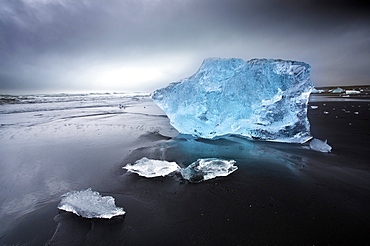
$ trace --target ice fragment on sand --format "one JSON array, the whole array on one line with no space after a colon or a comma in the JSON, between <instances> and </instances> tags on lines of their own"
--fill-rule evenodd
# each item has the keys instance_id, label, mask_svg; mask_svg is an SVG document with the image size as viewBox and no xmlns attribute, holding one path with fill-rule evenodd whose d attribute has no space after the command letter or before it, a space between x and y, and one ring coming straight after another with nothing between
<instances>
[{"instance_id":1,"label":"ice fragment on sand","mask_svg":"<svg viewBox=\"0 0 370 246\"><path fill-rule=\"evenodd\" d=\"M78 191L72 191L62 195L62 199L58 206L59 209L74 213L77 215L87 218L102 218L109 219L115 216L124 215L125 211L121 207L116 207L114 198L110 196L101 196L99 193L88 188L89 189Z\"/></svg>"},{"instance_id":2,"label":"ice fragment on sand","mask_svg":"<svg viewBox=\"0 0 370 246\"><path fill-rule=\"evenodd\" d=\"M322 89L318 89L314 88L313 89L311 93L317 94L318 93L322 93L326 91Z\"/></svg>"},{"instance_id":3,"label":"ice fragment on sand","mask_svg":"<svg viewBox=\"0 0 370 246\"><path fill-rule=\"evenodd\" d=\"M176 162L171 162L160 160L153 160L145 157L139 160L138 160L133 164L128 164L124 167L122 168L126 169L130 172L136 173L141 176L143 176L149 178L163 176L165 176L171 173L179 170L180 168Z\"/></svg>"},{"instance_id":4,"label":"ice fragment on sand","mask_svg":"<svg viewBox=\"0 0 370 246\"><path fill-rule=\"evenodd\" d=\"M234 160L226 160L211 158L205 159L199 159L195 162L191 164L186 168L181 170L181 175L182 173L183 178L191 182L196 183L207 180L215 178L221 176L226 176L238 169L238 167L234 165L237 162Z\"/></svg>"},{"instance_id":5,"label":"ice fragment on sand","mask_svg":"<svg viewBox=\"0 0 370 246\"><path fill-rule=\"evenodd\" d=\"M341 93L345 90L344 89L337 87L339 88L337 88L333 90L331 90L331 93Z\"/></svg>"},{"instance_id":6,"label":"ice fragment on sand","mask_svg":"<svg viewBox=\"0 0 370 246\"><path fill-rule=\"evenodd\" d=\"M331 146L327 144L327 140L323 141L315 138L311 140L309 144L309 147L313 150L321 152L330 152L332 148Z\"/></svg>"},{"instance_id":7,"label":"ice fragment on sand","mask_svg":"<svg viewBox=\"0 0 370 246\"><path fill-rule=\"evenodd\" d=\"M311 107L311 109L317 109L319 107L317 105L313 105L309 107Z\"/></svg>"},{"instance_id":8,"label":"ice fragment on sand","mask_svg":"<svg viewBox=\"0 0 370 246\"><path fill-rule=\"evenodd\" d=\"M346 90L345 93L348 94L360 94L360 91L352 90Z\"/></svg>"},{"instance_id":9,"label":"ice fragment on sand","mask_svg":"<svg viewBox=\"0 0 370 246\"><path fill-rule=\"evenodd\" d=\"M232 160L225 160L213 158L199 159L195 162L191 164L186 168L180 168L175 162L171 162L158 160L153 160L145 157L137 161L133 165L129 164L122 168L124 168L131 172L134 172L140 175L148 178L161 176L165 176L171 173L177 172L181 173L182 177L185 179L195 183L221 176L226 176L238 169L238 167L234 165L236 161Z\"/></svg>"},{"instance_id":10,"label":"ice fragment on sand","mask_svg":"<svg viewBox=\"0 0 370 246\"><path fill-rule=\"evenodd\" d=\"M307 118L307 102L313 86L310 80L310 65L303 62L283 60L265 59L254 59L247 61L235 58L229 59L211 58L205 60L196 74L179 82L173 83L166 87L152 92L152 98L166 113L174 127L181 133L209 139L228 134L238 134L254 139L288 142L302 143L311 138L309 122Z\"/></svg>"}]
</instances>

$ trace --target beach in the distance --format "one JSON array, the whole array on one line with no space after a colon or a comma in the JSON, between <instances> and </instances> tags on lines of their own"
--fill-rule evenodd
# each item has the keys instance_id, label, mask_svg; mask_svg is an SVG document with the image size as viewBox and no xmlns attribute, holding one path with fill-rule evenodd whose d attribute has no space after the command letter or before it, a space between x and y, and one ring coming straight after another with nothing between
<instances>
[{"instance_id":1,"label":"beach in the distance","mask_svg":"<svg viewBox=\"0 0 370 246\"><path fill-rule=\"evenodd\" d=\"M328 141L333 148L331 153L322 153L312 150L306 145L247 140L236 136L227 137L216 140L203 140L181 135L171 126L165 113L145 94L137 95L119 93L109 94L2 96L0 108L0 245L351 245L369 242L370 172L369 162L370 158L370 100L360 95L312 94L307 108L313 137ZM172 161L176 161L180 166L185 167L198 159L212 157L236 160L238 170L226 177L222 177L195 184L183 180L177 175L149 179L127 172L122 167L143 157ZM85 219L57 209L62 194L70 191L90 188L104 195L114 196L117 207L123 207L126 212L124 216L111 219Z\"/></svg>"}]
</instances>

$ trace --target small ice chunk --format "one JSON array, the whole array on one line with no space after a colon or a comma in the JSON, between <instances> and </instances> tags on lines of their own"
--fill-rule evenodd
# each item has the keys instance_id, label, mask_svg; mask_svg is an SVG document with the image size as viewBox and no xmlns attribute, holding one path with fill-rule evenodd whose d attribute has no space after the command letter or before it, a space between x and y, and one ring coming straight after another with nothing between
<instances>
[{"instance_id":1,"label":"small ice chunk","mask_svg":"<svg viewBox=\"0 0 370 246\"><path fill-rule=\"evenodd\" d=\"M331 93L341 93L345 90L339 87L333 90L331 90Z\"/></svg>"},{"instance_id":2,"label":"small ice chunk","mask_svg":"<svg viewBox=\"0 0 370 246\"><path fill-rule=\"evenodd\" d=\"M345 93L348 94L360 94L360 91L352 90L346 90Z\"/></svg>"},{"instance_id":3,"label":"small ice chunk","mask_svg":"<svg viewBox=\"0 0 370 246\"><path fill-rule=\"evenodd\" d=\"M311 93L316 94L322 93L326 91L322 89L319 89L313 88L311 92Z\"/></svg>"},{"instance_id":4,"label":"small ice chunk","mask_svg":"<svg viewBox=\"0 0 370 246\"><path fill-rule=\"evenodd\" d=\"M309 107L311 107L311 109L317 109L319 107L317 105L313 105Z\"/></svg>"},{"instance_id":5,"label":"small ice chunk","mask_svg":"<svg viewBox=\"0 0 370 246\"><path fill-rule=\"evenodd\" d=\"M323 111L324 114L329 114L329 112L327 111Z\"/></svg>"},{"instance_id":6,"label":"small ice chunk","mask_svg":"<svg viewBox=\"0 0 370 246\"><path fill-rule=\"evenodd\" d=\"M234 160L227 160L212 158L207 158L205 159L199 159L195 162L191 164L186 168L181 170L181 175L182 173L183 178L191 182L196 183L207 180L215 178L221 176L226 176L230 174L238 169L238 167L234 165L237 162Z\"/></svg>"},{"instance_id":7,"label":"small ice chunk","mask_svg":"<svg viewBox=\"0 0 370 246\"><path fill-rule=\"evenodd\" d=\"M130 172L136 173L141 176L143 176L149 178L163 176L163 177L172 173L179 170L180 168L176 162L170 162L162 160L154 160L145 157L139 160L138 160L133 164L128 164L122 169L126 169Z\"/></svg>"},{"instance_id":8,"label":"small ice chunk","mask_svg":"<svg viewBox=\"0 0 370 246\"><path fill-rule=\"evenodd\" d=\"M330 152L332 148L331 146L327 144L327 140L323 141L315 138L313 139L312 139L309 145L309 147L313 150L321 152Z\"/></svg>"},{"instance_id":9,"label":"small ice chunk","mask_svg":"<svg viewBox=\"0 0 370 246\"><path fill-rule=\"evenodd\" d=\"M62 195L62 199L58 206L59 209L74 213L79 216L87 218L100 218L109 219L115 216L124 215L125 211L120 207L116 207L114 198L110 196L101 196L99 193L88 188L89 189L78 191L72 191Z\"/></svg>"}]
</instances>

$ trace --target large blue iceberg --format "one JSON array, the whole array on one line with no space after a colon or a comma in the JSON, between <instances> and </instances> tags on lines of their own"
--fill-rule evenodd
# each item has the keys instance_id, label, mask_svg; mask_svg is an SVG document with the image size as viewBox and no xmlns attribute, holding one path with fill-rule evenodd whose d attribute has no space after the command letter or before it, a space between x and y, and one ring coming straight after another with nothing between
<instances>
[{"instance_id":1,"label":"large blue iceberg","mask_svg":"<svg viewBox=\"0 0 370 246\"><path fill-rule=\"evenodd\" d=\"M284 142L301 143L305 142L311 138L309 122L307 118L307 104L313 85L310 79L311 66L303 62L286 60L264 59L254 59L247 61L236 58L229 59L211 58L204 61L197 73L190 77L153 92L152 98L165 112L169 118L172 125L181 133L209 139L231 134L236 134L255 139Z\"/></svg>"}]
</instances>

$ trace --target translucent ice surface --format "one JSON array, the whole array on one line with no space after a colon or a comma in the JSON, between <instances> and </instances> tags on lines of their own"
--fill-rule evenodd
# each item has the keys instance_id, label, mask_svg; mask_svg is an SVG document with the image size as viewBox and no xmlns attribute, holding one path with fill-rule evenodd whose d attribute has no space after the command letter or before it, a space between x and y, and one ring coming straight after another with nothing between
<instances>
[{"instance_id":1,"label":"translucent ice surface","mask_svg":"<svg viewBox=\"0 0 370 246\"><path fill-rule=\"evenodd\" d=\"M230 134L242 135L249 138L284 142L302 143L311 138L309 122L307 118L307 104L313 85L310 80L310 65L303 62L283 60L265 59L254 59L247 61L235 58L230 59L212 58L205 60L196 74L179 82L173 83L166 87L152 92L152 98L166 113L172 124L180 133L189 134L198 137L211 139L220 136Z\"/></svg>"},{"instance_id":2,"label":"translucent ice surface","mask_svg":"<svg viewBox=\"0 0 370 246\"><path fill-rule=\"evenodd\" d=\"M234 160L226 160L211 158L206 159L199 159L195 162L190 165L186 168L181 170L181 175L182 173L183 178L191 182L196 183L207 180L215 178L221 176L226 176L230 174L238 169L238 167L234 165L237 162Z\"/></svg>"},{"instance_id":3,"label":"translucent ice surface","mask_svg":"<svg viewBox=\"0 0 370 246\"><path fill-rule=\"evenodd\" d=\"M149 178L163 176L169 175L169 174L179 170L180 168L176 162L170 162L162 160L153 160L145 157L139 160L138 160L133 164L128 164L124 167L123 168L128 170L130 172L136 173L141 176L143 176Z\"/></svg>"},{"instance_id":4,"label":"translucent ice surface","mask_svg":"<svg viewBox=\"0 0 370 246\"><path fill-rule=\"evenodd\" d=\"M330 152L332 148L331 146L327 144L327 140L323 141L315 138L310 141L309 147L313 150L321 152Z\"/></svg>"},{"instance_id":5,"label":"translucent ice surface","mask_svg":"<svg viewBox=\"0 0 370 246\"><path fill-rule=\"evenodd\" d=\"M339 88L337 88L333 90L331 90L331 93L341 93L345 90L344 89L337 87Z\"/></svg>"},{"instance_id":6,"label":"translucent ice surface","mask_svg":"<svg viewBox=\"0 0 370 246\"><path fill-rule=\"evenodd\" d=\"M77 215L87 218L102 218L109 219L115 216L124 215L125 211L121 207L116 207L114 198L110 196L101 196L99 193L88 188L89 189L78 191L72 191L67 193L62 196L62 199L58 206L59 209L74 213Z\"/></svg>"}]
</instances>

